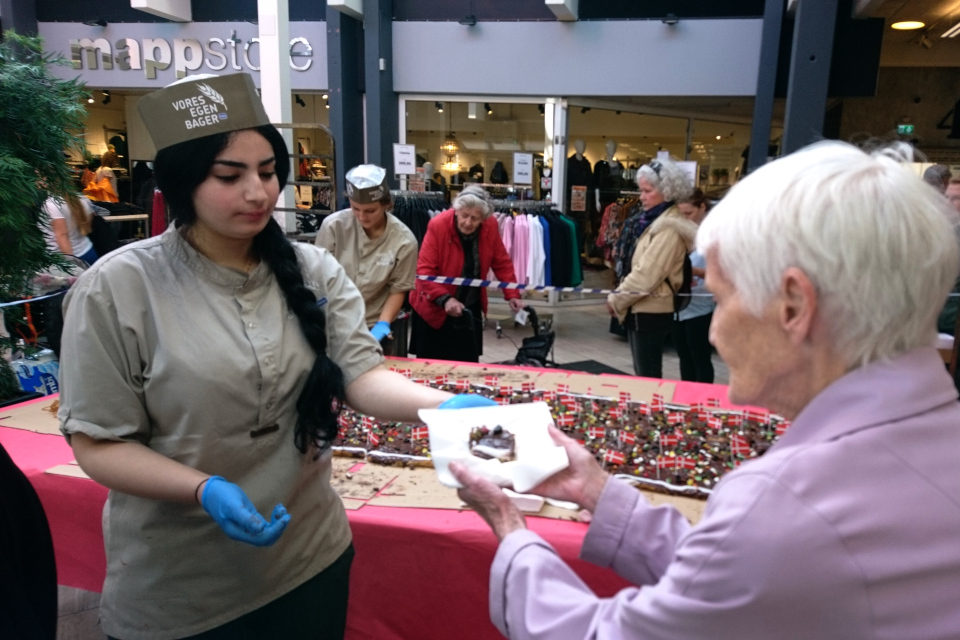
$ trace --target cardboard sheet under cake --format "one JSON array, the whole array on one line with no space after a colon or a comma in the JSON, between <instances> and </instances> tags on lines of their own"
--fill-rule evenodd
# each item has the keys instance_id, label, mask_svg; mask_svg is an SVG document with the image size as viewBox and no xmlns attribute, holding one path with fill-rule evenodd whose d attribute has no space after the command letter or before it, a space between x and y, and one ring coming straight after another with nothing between
<instances>
[{"instance_id":1,"label":"cardboard sheet under cake","mask_svg":"<svg viewBox=\"0 0 960 640\"><path fill-rule=\"evenodd\" d=\"M366 505L405 508L422 508L464 510L468 509L459 498L455 490L441 485L435 471L429 468L409 468L385 467L343 458L334 458L332 484L341 496L346 508L354 510ZM703 513L705 502L697 499L660 494L641 490L652 505L670 504L677 508L692 524L698 522ZM525 514L531 516L578 521L579 512L546 504L539 512Z\"/></svg>"},{"instance_id":2,"label":"cardboard sheet under cake","mask_svg":"<svg viewBox=\"0 0 960 640\"><path fill-rule=\"evenodd\" d=\"M0 408L0 427L19 429L50 435L62 435L59 428L60 424L56 414L59 404L57 396L48 396L18 407Z\"/></svg>"},{"instance_id":3,"label":"cardboard sheet under cake","mask_svg":"<svg viewBox=\"0 0 960 640\"><path fill-rule=\"evenodd\" d=\"M573 372L559 371L526 370L521 368L503 368L492 365L459 365L451 363L434 363L426 361L387 358L387 365L394 368L411 370L412 377L427 379L446 374L454 380L463 379L475 384L484 384L486 376L497 376L500 384L518 386L525 382L533 382L536 388L544 390L556 390L558 385L567 385L571 393L617 398L622 391L628 392L634 401L650 401L654 393L660 394L667 403L672 400L676 387L675 383L655 380L615 376L585 374ZM60 435L59 422L56 415L57 396L50 396L19 407L0 409L0 427L19 429L50 435Z\"/></svg>"},{"instance_id":4,"label":"cardboard sheet under cake","mask_svg":"<svg viewBox=\"0 0 960 640\"><path fill-rule=\"evenodd\" d=\"M392 358L386 358L386 366L398 370L409 370L413 379L430 379L442 375L448 375L451 381L466 380L474 384L484 385L487 376L497 376L500 385L520 386L523 382L533 382L536 389L556 391L559 385L566 385L571 393L592 395L617 399L622 391L629 393L632 400L648 402L658 393L667 403L672 401L676 388L675 382L625 376L599 375L561 370L549 371L516 367L505 368L494 365L461 364Z\"/></svg>"},{"instance_id":5,"label":"cardboard sheet under cake","mask_svg":"<svg viewBox=\"0 0 960 640\"><path fill-rule=\"evenodd\" d=\"M348 509L355 510L365 505L415 508L466 509L455 491L440 484L433 468L398 468L358 462L354 459L334 458L332 484ZM648 402L656 392L668 402L673 398L675 383L627 377L585 374L573 372L499 367L495 365L458 365L453 363L395 359L387 359L387 365L397 369L410 369L413 378L429 379L446 373L453 380L460 379L483 385L487 376L497 376L499 384L515 386L532 381L537 389L554 390L565 384L570 392L615 398L623 391L630 393L631 399ZM0 409L0 426L51 435L60 435L56 409L57 397L49 397L15 408ZM705 505L701 500L642 491L653 504L669 503L674 505L692 522L698 521ZM547 504L536 516L573 520L578 518L577 513ZM46 473L77 478L89 477L73 462L48 469Z\"/></svg>"}]
</instances>

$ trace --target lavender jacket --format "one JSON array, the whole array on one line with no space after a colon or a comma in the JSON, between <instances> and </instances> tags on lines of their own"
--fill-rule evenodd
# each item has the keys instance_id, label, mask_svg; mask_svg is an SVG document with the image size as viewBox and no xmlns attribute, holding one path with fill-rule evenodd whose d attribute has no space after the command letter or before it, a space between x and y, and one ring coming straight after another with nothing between
<instances>
[{"instance_id":1,"label":"lavender jacket","mask_svg":"<svg viewBox=\"0 0 960 640\"><path fill-rule=\"evenodd\" d=\"M881 639L960 638L960 407L955 389L935 349L918 349L890 361L870 364L838 379L809 403L780 441L761 458L745 464L718 483L701 522L693 528L671 507L651 507L638 491L617 480L608 480L583 545L581 558L611 569L640 588L628 587L609 600L596 597L539 536L524 529L503 539L492 567L490 608L494 624L509 638L696 639Z\"/></svg>"}]
</instances>

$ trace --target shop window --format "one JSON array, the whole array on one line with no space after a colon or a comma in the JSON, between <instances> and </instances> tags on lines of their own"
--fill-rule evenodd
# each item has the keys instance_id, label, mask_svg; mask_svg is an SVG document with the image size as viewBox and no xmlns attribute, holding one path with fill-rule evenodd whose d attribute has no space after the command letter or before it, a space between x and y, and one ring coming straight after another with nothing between
<instances>
[{"instance_id":1,"label":"shop window","mask_svg":"<svg viewBox=\"0 0 960 640\"><path fill-rule=\"evenodd\" d=\"M612 204L626 201L635 202L639 193L635 178L637 169L661 152L669 152L674 159L684 160L688 122L686 118L658 116L571 105L569 109L569 129L565 210L575 221L584 238L584 252L588 260L600 264L605 257L602 238L598 244L604 213Z\"/></svg>"},{"instance_id":2,"label":"shop window","mask_svg":"<svg viewBox=\"0 0 960 640\"><path fill-rule=\"evenodd\" d=\"M485 184L494 196L521 199L544 199L549 193L540 187L546 156L548 165L552 150L546 137L545 111L544 104L473 101L406 100L406 142L415 146L418 166L428 169L428 190L451 191L453 196L467 183ZM533 170L529 184L524 180L518 180L514 163L514 153L531 154L533 161Z\"/></svg>"}]
</instances>

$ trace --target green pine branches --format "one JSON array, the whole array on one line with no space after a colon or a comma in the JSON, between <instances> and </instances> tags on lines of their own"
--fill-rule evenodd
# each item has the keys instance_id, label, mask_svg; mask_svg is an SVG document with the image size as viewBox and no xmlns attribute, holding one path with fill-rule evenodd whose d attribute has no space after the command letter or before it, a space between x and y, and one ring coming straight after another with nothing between
<instances>
[{"instance_id":1,"label":"green pine branches","mask_svg":"<svg viewBox=\"0 0 960 640\"><path fill-rule=\"evenodd\" d=\"M37 274L56 264L63 264L62 258L47 248L41 227L47 223L41 208L47 197L75 190L74 179L65 161L65 152L71 149L83 150L83 142L78 136L86 114L83 101L87 96L84 86L77 80L60 80L49 71L48 65L67 64L61 57L43 52L41 38L22 36L8 30L0 43L0 301L16 300L29 293L29 282Z\"/></svg>"}]
</instances>

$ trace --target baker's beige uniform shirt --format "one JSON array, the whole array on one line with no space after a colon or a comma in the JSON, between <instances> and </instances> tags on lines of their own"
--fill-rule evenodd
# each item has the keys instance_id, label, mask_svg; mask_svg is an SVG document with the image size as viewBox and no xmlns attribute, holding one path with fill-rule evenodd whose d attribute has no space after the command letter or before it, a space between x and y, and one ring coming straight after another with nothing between
<instances>
[{"instance_id":1,"label":"baker's beige uniform shirt","mask_svg":"<svg viewBox=\"0 0 960 640\"><path fill-rule=\"evenodd\" d=\"M389 294L412 291L415 286L417 255L417 243L415 237L408 227L388 212L386 227L382 235L375 239L369 239L349 208L330 215L323 221L315 243L334 255L359 290L366 304L366 324L371 328L379 319Z\"/></svg>"},{"instance_id":2,"label":"baker's beige uniform shirt","mask_svg":"<svg viewBox=\"0 0 960 640\"><path fill-rule=\"evenodd\" d=\"M260 548L231 540L199 505L156 501L111 491L103 514L107 570L100 612L104 632L124 640L181 638L211 629L256 609L286 593L325 569L346 550L352 539L343 507L330 485L331 457L329 450L315 460L316 449L301 455L294 445L295 404L315 358L269 267L263 262L250 275L215 264L197 253L172 226L163 235L130 245L104 257L82 275L65 300L65 324L61 362L60 421L64 434L82 432L96 439L139 442L169 458L240 485L261 513L268 515L278 502L286 505L292 520L275 546ZM295 244L306 284L325 304L329 356L342 368L346 384L383 361L377 344L364 325L362 297L336 261L326 251L310 245Z\"/></svg>"}]
</instances>

